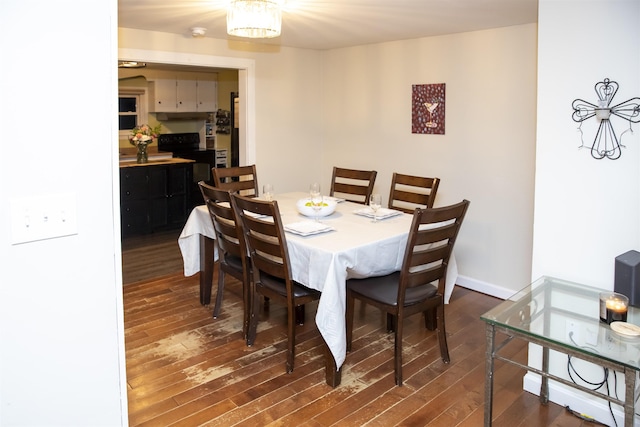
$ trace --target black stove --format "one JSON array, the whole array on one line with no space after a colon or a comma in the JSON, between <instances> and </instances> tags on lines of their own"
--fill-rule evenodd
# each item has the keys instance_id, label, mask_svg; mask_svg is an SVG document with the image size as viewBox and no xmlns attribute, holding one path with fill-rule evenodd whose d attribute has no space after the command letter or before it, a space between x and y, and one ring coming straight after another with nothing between
<instances>
[{"instance_id":1,"label":"black stove","mask_svg":"<svg viewBox=\"0 0 640 427\"><path fill-rule=\"evenodd\" d=\"M200 137L199 133L175 133L173 134L161 134L158 138L158 147L159 151L164 151L176 153L179 153L187 151L207 151L200 148Z\"/></svg>"}]
</instances>

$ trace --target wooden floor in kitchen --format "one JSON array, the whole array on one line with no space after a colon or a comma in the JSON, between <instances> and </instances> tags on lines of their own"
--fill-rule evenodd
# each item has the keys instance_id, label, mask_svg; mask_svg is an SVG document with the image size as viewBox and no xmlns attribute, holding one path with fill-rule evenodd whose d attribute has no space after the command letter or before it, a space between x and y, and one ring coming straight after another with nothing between
<instances>
[{"instance_id":1,"label":"wooden floor in kitchen","mask_svg":"<svg viewBox=\"0 0 640 427\"><path fill-rule=\"evenodd\" d=\"M169 230L147 235L128 237L122 240L122 258L123 282L125 285L166 275L182 271L183 267L183 262L178 244L178 240L181 230Z\"/></svg>"},{"instance_id":2,"label":"wooden floor in kitchen","mask_svg":"<svg viewBox=\"0 0 640 427\"><path fill-rule=\"evenodd\" d=\"M242 307L240 283L230 278L226 287L221 315L217 320L211 317L212 307L199 305L198 275L184 278L179 260L171 273L160 269L154 277L149 277L149 268L143 266L144 274L137 274L131 263L146 264L139 259L165 267L176 260L154 261L154 252L166 257L175 254L177 236L169 233L164 244L159 236L145 252L142 242L123 242L123 263L129 266L125 281L124 295L129 421L131 426L333 426L481 426L483 422L485 342L484 325L479 316L500 302L495 298L457 287L446 310L447 330L451 364L441 362L435 333L424 329L420 316L414 316L405 328L404 349L404 387L395 387L393 373L393 336L384 332L384 319L374 308L367 306L356 310L353 349L343 366L342 384L334 389L325 384L322 341L313 320L316 305L307 306L307 321L297 329L295 368L292 374L285 374L286 320L285 308L274 303L262 313L255 345L248 348L241 338ZM537 396L522 391L523 369L496 361L494 409L494 426L571 426L592 425L570 415L565 409L554 404L540 405ZM507 350L521 362L526 362L527 346L514 342Z\"/></svg>"}]
</instances>

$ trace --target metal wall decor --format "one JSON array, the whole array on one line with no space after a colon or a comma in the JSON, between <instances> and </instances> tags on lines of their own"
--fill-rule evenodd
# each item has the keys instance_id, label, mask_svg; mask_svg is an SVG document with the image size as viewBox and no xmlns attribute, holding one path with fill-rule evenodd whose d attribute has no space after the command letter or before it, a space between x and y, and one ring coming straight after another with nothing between
<instances>
[{"instance_id":1,"label":"metal wall decor","mask_svg":"<svg viewBox=\"0 0 640 427\"><path fill-rule=\"evenodd\" d=\"M580 123L578 128L582 134L581 126L583 121L595 116L600 123L591 149L591 155L596 159L608 158L612 160L618 159L621 155L621 145L618 139L610 121L611 115L615 115L629 122L629 128L622 133L620 139L628 131L632 132L631 123L640 123L640 97L635 97L611 107L612 100L619 88L619 84L606 78L602 81L595 84L595 91L598 97L597 106L581 99L574 100L572 106L574 110L572 117L574 121ZM583 141L580 148L585 146Z\"/></svg>"}]
</instances>

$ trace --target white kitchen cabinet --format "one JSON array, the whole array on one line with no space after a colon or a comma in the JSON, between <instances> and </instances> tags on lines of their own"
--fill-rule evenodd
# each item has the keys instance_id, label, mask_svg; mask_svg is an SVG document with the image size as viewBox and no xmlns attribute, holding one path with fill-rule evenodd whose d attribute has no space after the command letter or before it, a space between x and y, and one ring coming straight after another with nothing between
<instances>
[{"instance_id":1,"label":"white kitchen cabinet","mask_svg":"<svg viewBox=\"0 0 640 427\"><path fill-rule=\"evenodd\" d=\"M217 109L217 82L215 81L200 80L196 82L198 87L197 90L197 111L208 112L215 112Z\"/></svg>"},{"instance_id":2,"label":"white kitchen cabinet","mask_svg":"<svg viewBox=\"0 0 640 427\"><path fill-rule=\"evenodd\" d=\"M152 82L150 86L150 100L149 111L154 112L177 112L177 81L174 79L159 79Z\"/></svg>"},{"instance_id":3,"label":"white kitchen cabinet","mask_svg":"<svg viewBox=\"0 0 640 427\"><path fill-rule=\"evenodd\" d=\"M176 88L177 94L176 98L177 100L177 112L193 112L197 111L198 87L196 80L177 80Z\"/></svg>"},{"instance_id":4,"label":"white kitchen cabinet","mask_svg":"<svg viewBox=\"0 0 640 427\"><path fill-rule=\"evenodd\" d=\"M150 86L150 91L152 103L149 109L152 112L214 112L217 108L217 81L204 81L181 79L156 79Z\"/></svg>"}]
</instances>

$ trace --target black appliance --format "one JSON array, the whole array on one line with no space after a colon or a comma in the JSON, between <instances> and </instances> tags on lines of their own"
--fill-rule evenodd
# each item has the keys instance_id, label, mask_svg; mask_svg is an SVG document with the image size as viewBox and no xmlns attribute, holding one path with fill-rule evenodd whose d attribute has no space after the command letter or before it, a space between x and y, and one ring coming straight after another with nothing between
<instances>
[{"instance_id":1,"label":"black appliance","mask_svg":"<svg viewBox=\"0 0 640 427\"><path fill-rule=\"evenodd\" d=\"M622 294L628 297L630 305L636 307L640 307L640 252L632 250L615 257L614 286L614 291Z\"/></svg>"},{"instance_id":2,"label":"black appliance","mask_svg":"<svg viewBox=\"0 0 640 427\"><path fill-rule=\"evenodd\" d=\"M192 173L193 183L190 194L190 206L193 207L203 204L203 199L198 186L198 181L203 181L212 184L212 168L217 167L226 167L226 154L221 157L221 150L209 149L200 148L200 133L174 133L172 134L161 134L158 138L158 150L164 152L169 152L173 153L173 157L177 157L187 159L194 160Z\"/></svg>"}]
</instances>

